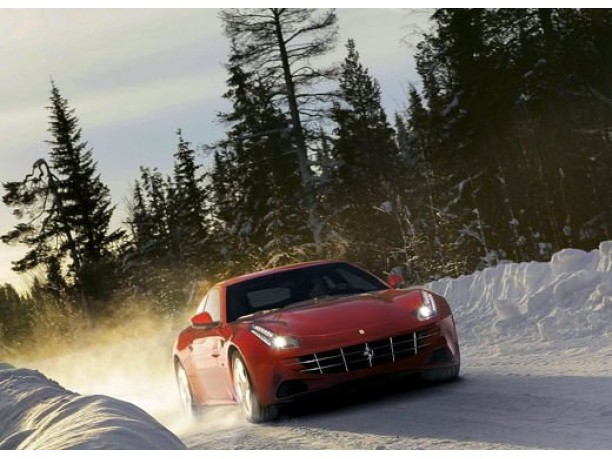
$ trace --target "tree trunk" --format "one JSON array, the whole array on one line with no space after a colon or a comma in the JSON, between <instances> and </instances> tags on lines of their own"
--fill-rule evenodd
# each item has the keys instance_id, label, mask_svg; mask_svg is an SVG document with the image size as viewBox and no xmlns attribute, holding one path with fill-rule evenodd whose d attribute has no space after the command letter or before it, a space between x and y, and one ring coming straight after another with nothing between
<instances>
[{"instance_id":1,"label":"tree trunk","mask_svg":"<svg viewBox=\"0 0 612 459\"><path fill-rule=\"evenodd\" d=\"M321 254L321 239L322 223L317 214L317 204L313 179L313 174L310 168L309 163L304 133L300 118L293 79L284 40L282 26L280 18L281 10L277 9L272 9L274 20L276 36L279 48L285 82L287 90L287 97L293 128L293 132L297 145L296 152L298 161L305 204L308 212L308 226L311 231L316 248L317 254Z\"/></svg>"}]
</instances>

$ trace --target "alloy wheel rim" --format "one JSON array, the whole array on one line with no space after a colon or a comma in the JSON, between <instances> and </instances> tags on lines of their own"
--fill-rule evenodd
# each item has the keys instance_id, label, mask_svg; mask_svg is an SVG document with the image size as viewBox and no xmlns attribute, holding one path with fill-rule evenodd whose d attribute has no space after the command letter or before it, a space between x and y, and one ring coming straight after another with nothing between
<instances>
[{"instance_id":1,"label":"alloy wheel rim","mask_svg":"<svg viewBox=\"0 0 612 459\"><path fill-rule=\"evenodd\" d=\"M188 383L185 371L180 367L177 372L178 377L178 381L179 393L180 401L184 411L190 416L192 415L192 404L191 395L189 390Z\"/></svg>"},{"instance_id":2,"label":"alloy wheel rim","mask_svg":"<svg viewBox=\"0 0 612 459\"><path fill-rule=\"evenodd\" d=\"M252 409L251 388L246 369L241 360L237 358L234 363L234 384L235 390L239 403L247 416L252 415Z\"/></svg>"}]
</instances>

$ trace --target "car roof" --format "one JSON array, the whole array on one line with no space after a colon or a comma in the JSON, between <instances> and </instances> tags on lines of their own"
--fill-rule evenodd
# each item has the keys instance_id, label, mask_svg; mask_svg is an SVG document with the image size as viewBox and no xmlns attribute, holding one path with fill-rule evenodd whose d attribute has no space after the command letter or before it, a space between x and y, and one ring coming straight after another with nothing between
<instances>
[{"instance_id":1,"label":"car roof","mask_svg":"<svg viewBox=\"0 0 612 459\"><path fill-rule=\"evenodd\" d=\"M217 286L226 287L245 281L269 275L301 268L320 265L342 263L350 264L349 262L338 260L320 260L316 261L296 263L268 269L247 274L232 278L218 283Z\"/></svg>"}]
</instances>

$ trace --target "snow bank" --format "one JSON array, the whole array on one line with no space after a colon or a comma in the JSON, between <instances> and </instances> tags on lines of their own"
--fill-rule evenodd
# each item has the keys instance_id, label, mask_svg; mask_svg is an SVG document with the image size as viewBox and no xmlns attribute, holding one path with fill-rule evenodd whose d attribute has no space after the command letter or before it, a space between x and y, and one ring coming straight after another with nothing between
<instances>
[{"instance_id":1,"label":"snow bank","mask_svg":"<svg viewBox=\"0 0 612 459\"><path fill-rule=\"evenodd\" d=\"M428 284L427 288L446 297L454 312L461 340L470 344L483 344L517 342L559 342L582 338L612 337L612 240L600 244L599 249L589 252L573 249L565 249L553 255L550 263L533 262L516 264L506 264L454 279L447 278Z\"/></svg>"},{"instance_id":2,"label":"snow bank","mask_svg":"<svg viewBox=\"0 0 612 459\"><path fill-rule=\"evenodd\" d=\"M0 449L185 449L184 444L172 433L135 405L102 395L82 396L66 390L37 371L26 369L16 369L0 362Z\"/></svg>"}]
</instances>

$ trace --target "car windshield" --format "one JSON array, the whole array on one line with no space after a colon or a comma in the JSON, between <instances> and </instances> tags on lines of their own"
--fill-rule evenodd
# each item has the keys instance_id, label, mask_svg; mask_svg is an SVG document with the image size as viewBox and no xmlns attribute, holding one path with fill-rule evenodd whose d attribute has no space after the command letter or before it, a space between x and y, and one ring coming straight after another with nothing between
<instances>
[{"instance_id":1,"label":"car windshield","mask_svg":"<svg viewBox=\"0 0 612 459\"><path fill-rule=\"evenodd\" d=\"M227 287L227 322L233 322L241 317L260 312L284 308L305 301L333 296L349 295L387 289L386 285L374 276L349 264L340 262L299 268L260 277L235 284Z\"/></svg>"}]
</instances>

